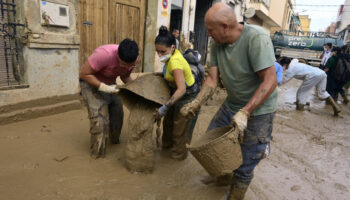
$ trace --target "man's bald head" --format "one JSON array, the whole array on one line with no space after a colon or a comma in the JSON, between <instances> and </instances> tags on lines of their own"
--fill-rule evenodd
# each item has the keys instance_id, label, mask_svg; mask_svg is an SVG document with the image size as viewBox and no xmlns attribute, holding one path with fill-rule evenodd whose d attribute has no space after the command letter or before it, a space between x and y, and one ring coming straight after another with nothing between
<instances>
[{"instance_id":1,"label":"man's bald head","mask_svg":"<svg viewBox=\"0 0 350 200\"><path fill-rule=\"evenodd\" d=\"M208 31L208 35L212 37L213 38L215 42L219 43L224 44L232 43L238 39L241 33L243 26L238 23L233 9L231 7L224 3L215 3L207 12L205 18L205 25Z\"/></svg>"},{"instance_id":2,"label":"man's bald head","mask_svg":"<svg viewBox=\"0 0 350 200\"><path fill-rule=\"evenodd\" d=\"M205 22L208 23L222 24L226 24L230 27L236 26L237 22L236 16L234 11L230 6L225 3L216 3L208 10L205 16Z\"/></svg>"}]
</instances>

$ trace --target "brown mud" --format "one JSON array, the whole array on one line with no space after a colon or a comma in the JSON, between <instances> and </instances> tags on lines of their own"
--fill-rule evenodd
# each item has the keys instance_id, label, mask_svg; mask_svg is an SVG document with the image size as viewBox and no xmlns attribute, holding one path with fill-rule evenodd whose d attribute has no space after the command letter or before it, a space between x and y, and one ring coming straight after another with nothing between
<instances>
[{"instance_id":1,"label":"brown mud","mask_svg":"<svg viewBox=\"0 0 350 200\"><path fill-rule=\"evenodd\" d=\"M128 133L130 136L127 142L125 149L125 162L126 166L130 171L135 172L151 173L154 169L155 161L154 143L152 135L155 121L155 117L153 115L155 108L142 101L138 98L133 101L133 106L130 106L130 113L128 121Z\"/></svg>"},{"instance_id":2,"label":"brown mud","mask_svg":"<svg viewBox=\"0 0 350 200\"><path fill-rule=\"evenodd\" d=\"M229 187L219 187L214 184L204 184L200 181L209 175L203 168L191 155L183 161L176 161L170 158L170 151L155 149L155 168L152 174L130 173L125 167L124 152L127 141L130 136L127 132L128 128L125 123L121 137L121 144L107 146L106 158L94 160L89 156L89 123L86 110L76 110L60 114L0 126L0 189L1 199L22 200L66 200L176 200L191 199L209 200L222 199ZM343 200L349 199L350 193L350 157L350 105L340 104L343 111L338 118L334 117L332 108L311 95L310 111L296 111L294 103L296 91L301 82L293 80L280 88L278 106L274 121L273 140L271 144L271 155L261 162L255 170L255 176L246 195L246 200L279 200L283 199L292 200L298 199ZM210 120L217 110L225 96L223 91L218 91L217 95L202 109L194 131L193 138L197 137L205 131Z\"/></svg>"}]
</instances>

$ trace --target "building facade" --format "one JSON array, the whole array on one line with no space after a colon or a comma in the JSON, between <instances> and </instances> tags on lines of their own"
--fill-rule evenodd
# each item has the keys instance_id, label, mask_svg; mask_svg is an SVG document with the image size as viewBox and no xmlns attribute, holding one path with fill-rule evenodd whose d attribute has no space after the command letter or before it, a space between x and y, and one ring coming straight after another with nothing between
<instances>
[{"instance_id":1,"label":"building facade","mask_svg":"<svg viewBox=\"0 0 350 200\"><path fill-rule=\"evenodd\" d=\"M272 34L277 31L289 29L289 24L291 17L293 6L291 0L250 0L247 4L247 8L254 8L256 13L253 17L247 20L249 23L262 26L268 33Z\"/></svg>"},{"instance_id":2,"label":"building facade","mask_svg":"<svg viewBox=\"0 0 350 200\"><path fill-rule=\"evenodd\" d=\"M310 31L311 17L310 19L308 15L299 15L300 22L301 24L301 28L303 32L307 32ZM307 34L308 33L304 33L305 37Z\"/></svg>"},{"instance_id":3,"label":"building facade","mask_svg":"<svg viewBox=\"0 0 350 200\"><path fill-rule=\"evenodd\" d=\"M350 46L350 0L345 0L344 5L341 6L339 10L338 17L336 25L336 34L340 34L338 35L343 39L344 43Z\"/></svg>"},{"instance_id":4,"label":"building facade","mask_svg":"<svg viewBox=\"0 0 350 200\"><path fill-rule=\"evenodd\" d=\"M41 0L0 0L1 8L4 10L1 12L0 45L1 50L0 61L0 109L3 114L7 112L13 112L28 105L36 106L52 104L60 102L62 106L78 97L79 87L78 73L79 69L79 45L80 41L77 26L78 0L52 0L48 2Z\"/></svg>"}]
</instances>

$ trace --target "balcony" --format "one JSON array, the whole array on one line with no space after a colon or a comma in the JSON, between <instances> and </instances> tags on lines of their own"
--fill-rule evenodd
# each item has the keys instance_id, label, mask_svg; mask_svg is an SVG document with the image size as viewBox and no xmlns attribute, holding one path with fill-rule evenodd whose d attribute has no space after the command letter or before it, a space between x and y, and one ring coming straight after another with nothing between
<instances>
[{"instance_id":1,"label":"balcony","mask_svg":"<svg viewBox=\"0 0 350 200\"><path fill-rule=\"evenodd\" d=\"M253 4L264 4L262 5L266 6L267 10L269 8L270 4L270 0L250 0L250 3Z\"/></svg>"},{"instance_id":2,"label":"balcony","mask_svg":"<svg viewBox=\"0 0 350 200\"><path fill-rule=\"evenodd\" d=\"M251 7L255 9L256 15L257 16L270 26L274 27L275 26L279 26L272 18L271 20L270 13L270 0L250 0L248 7Z\"/></svg>"}]
</instances>

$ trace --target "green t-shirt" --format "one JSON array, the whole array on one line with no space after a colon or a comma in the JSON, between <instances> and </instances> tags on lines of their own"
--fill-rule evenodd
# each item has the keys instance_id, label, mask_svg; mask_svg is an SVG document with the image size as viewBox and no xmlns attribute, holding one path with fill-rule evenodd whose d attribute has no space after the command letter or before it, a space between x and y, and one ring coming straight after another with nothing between
<instances>
[{"instance_id":1,"label":"green t-shirt","mask_svg":"<svg viewBox=\"0 0 350 200\"><path fill-rule=\"evenodd\" d=\"M231 44L217 44L213 43L211 50L211 62L210 66L217 66L224 86L227 90L228 96L224 103L235 113L240 109L246 105L262 82L257 73L259 71L269 67L274 67L275 58L272 43L270 38L263 28L253 25L244 24L244 26L241 35L235 43ZM272 113L276 110L277 104L277 89L275 89L268 99L251 114L255 116L265 114Z\"/></svg>"},{"instance_id":2,"label":"green t-shirt","mask_svg":"<svg viewBox=\"0 0 350 200\"><path fill-rule=\"evenodd\" d=\"M325 68L325 69L328 68L329 69L334 67L338 64L337 63L338 60L336 56L333 56L329 58L326 63Z\"/></svg>"}]
</instances>

